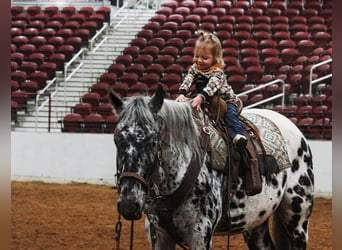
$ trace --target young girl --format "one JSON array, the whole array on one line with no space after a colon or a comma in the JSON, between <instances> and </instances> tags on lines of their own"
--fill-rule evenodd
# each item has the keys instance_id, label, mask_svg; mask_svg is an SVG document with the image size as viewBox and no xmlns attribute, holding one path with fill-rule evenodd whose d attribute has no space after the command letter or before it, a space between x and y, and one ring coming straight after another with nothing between
<instances>
[{"instance_id":1,"label":"young girl","mask_svg":"<svg viewBox=\"0 0 342 250\"><path fill-rule=\"evenodd\" d=\"M200 110L203 101L208 101L210 97L211 97L217 93L226 101L228 110L225 116L225 121L227 124L230 135L233 140L233 144L240 150L246 145L247 139L244 135L243 129L238 117L237 105L240 101L233 91L230 85L228 85L226 77L224 73L224 62L222 56L222 50L220 40L213 34L202 31L199 31L199 36L196 42L194 52L193 64L189 69L179 89L176 101L181 102L186 99L185 95L189 92L191 86L194 82L196 88L194 92L198 94L190 101L193 108ZM205 81L195 81L200 78L205 79Z\"/></svg>"}]
</instances>

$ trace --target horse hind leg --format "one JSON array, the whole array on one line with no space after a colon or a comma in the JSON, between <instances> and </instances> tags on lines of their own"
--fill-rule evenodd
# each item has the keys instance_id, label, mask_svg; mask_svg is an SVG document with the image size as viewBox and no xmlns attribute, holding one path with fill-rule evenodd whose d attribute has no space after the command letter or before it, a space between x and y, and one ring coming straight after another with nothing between
<instances>
[{"instance_id":1,"label":"horse hind leg","mask_svg":"<svg viewBox=\"0 0 342 250\"><path fill-rule=\"evenodd\" d=\"M290 170L293 173L289 173L295 181L294 183L288 183L287 187L286 187L282 201L274 214L273 221L273 227L275 243L277 249L295 250L300 249L307 249L308 237L308 225L310 216L311 216L313 204L313 177L311 155L310 149L306 151L306 155L303 151L298 150L298 157L293 161L293 165Z\"/></svg>"},{"instance_id":2,"label":"horse hind leg","mask_svg":"<svg viewBox=\"0 0 342 250\"><path fill-rule=\"evenodd\" d=\"M246 243L248 247L248 249L255 250L274 250L275 248L272 241L269 230L268 221L267 219L266 221L253 229L244 233L243 235Z\"/></svg>"}]
</instances>

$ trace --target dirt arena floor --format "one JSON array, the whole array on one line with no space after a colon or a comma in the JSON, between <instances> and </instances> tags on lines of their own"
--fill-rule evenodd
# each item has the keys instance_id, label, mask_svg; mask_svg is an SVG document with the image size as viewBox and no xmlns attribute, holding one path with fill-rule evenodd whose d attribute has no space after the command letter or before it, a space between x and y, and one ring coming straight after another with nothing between
<instances>
[{"instance_id":1,"label":"dirt arena floor","mask_svg":"<svg viewBox=\"0 0 342 250\"><path fill-rule=\"evenodd\" d=\"M12 182L11 249L29 250L42 249L54 249L58 250L65 249L100 249L104 250L116 249L115 228L118 217L116 208L117 190L109 186L82 184L49 184L37 182ZM309 225L309 249L325 250L332 249L332 199L316 198L315 200L312 218ZM134 235L133 248L139 250L150 250L144 230L144 221L140 220L134 224ZM122 230L120 244L120 249L124 250L129 249L130 229L130 222L122 220ZM246 249L241 235L230 237L230 249ZM227 237L214 237L213 249L227 249Z\"/></svg>"}]
</instances>

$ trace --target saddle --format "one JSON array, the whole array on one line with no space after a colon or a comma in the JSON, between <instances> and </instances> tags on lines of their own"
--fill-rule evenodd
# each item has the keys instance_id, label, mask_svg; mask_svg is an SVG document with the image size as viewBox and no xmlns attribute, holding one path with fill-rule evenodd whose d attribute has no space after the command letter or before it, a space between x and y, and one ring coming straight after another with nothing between
<instances>
[{"instance_id":1,"label":"saddle","mask_svg":"<svg viewBox=\"0 0 342 250\"><path fill-rule=\"evenodd\" d=\"M240 120L248 140L246 147L240 152L233 146L232 141L228 133L226 125L224 120L224 116L227 110L227 106L224 100L217 96L214 96L210 101L210 103L205 104L203 109L212 122L208 126L210 133L209 141L207 150L211 157L211 167L216 170L221 171L228 175L229 174L231 178L233 192L236 187L238 176L241 175L245 177L245 188L247 195L254 195L260 193L262 188L261 173L265 175L268 182L270 176L270 172L268 166L268 161L265 149L259 136L258 128L251 122L240 114L241 109L239 109L239 120Z\"/></svg>"}]
</instances>

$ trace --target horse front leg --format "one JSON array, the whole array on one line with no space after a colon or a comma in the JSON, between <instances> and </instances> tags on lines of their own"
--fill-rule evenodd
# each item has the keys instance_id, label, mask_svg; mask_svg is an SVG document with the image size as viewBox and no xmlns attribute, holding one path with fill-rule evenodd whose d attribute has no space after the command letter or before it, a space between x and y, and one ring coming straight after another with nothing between
<instances>
[{"instance_id":1,"label":"horse front leg","mask_svg":"<svg viewBox=\"0 0 342 250\"><path fill-rule=\"evenodd\" d=\"M191 242L190 247L191 250L208 250L212 249L212 244L213 228L212 224L210 220L204 217L205 218L200 218L198 222L194 225L194 227L192 231L192 238Z\"/></svg>"},{"instance_id":2,"label":"horse front leg","mask_svg":"<svg viewBox=\"0 0 342 250\"><path fill-rule=\"evenodd\" d=\"M176 246L175 242L174 241L170 235L163 231L157 230L150 222L146 216L145 221L145 228L148 239L152 250L175 250Z\"/></svg>"}]
</instances>

